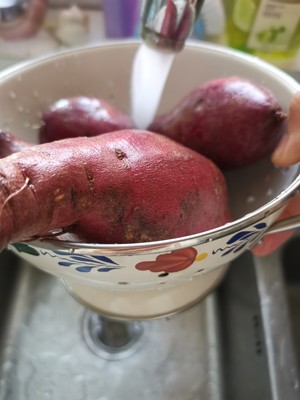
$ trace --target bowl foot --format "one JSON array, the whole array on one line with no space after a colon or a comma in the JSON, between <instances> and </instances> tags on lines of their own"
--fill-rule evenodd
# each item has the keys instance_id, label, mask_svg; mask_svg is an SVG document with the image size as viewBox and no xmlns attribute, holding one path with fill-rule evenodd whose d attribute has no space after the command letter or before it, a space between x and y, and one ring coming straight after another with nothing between
<instances>
[{"instance_id":1,"label":"bowl foot","mask_svg":"<svg viewBox=\"0 0 300 400\"><path fill-rule=\"evenodd\" d=\"M105 317L91 311L86 311L83 320L83 335L86 343L91 350L98 356L108 360L117 360L125 358L136 352L142 345L144 328L141 322L133 321L121 321Z\"/></svg>"}]
</instances>

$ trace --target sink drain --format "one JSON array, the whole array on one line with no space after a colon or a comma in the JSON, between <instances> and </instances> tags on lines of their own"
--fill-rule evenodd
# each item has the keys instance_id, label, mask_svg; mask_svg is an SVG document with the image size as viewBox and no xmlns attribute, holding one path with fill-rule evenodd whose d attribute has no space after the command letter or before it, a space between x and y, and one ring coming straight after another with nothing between
<instances>
[{"instance_id":1,"label":"sink drain","mask_svg":"<svg viewBox=\"0 0 300 400\"><path fill-rule=\"evenodd\" d=\"M105 317L95 312L88 311L84 314L83 323L83 334L85 341L90 349L97 355L105 359L112 360L116 360L125 358L131 355L141 347L144 329L141 322L133 321L120 321Z\"/></svg>"}]
</instances>

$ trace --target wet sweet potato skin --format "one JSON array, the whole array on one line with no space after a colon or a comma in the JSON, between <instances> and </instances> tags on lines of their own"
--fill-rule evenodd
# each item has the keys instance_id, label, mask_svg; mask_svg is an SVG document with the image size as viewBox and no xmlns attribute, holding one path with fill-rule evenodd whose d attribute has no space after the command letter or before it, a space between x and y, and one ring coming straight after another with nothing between
<instances>
[{"instance_id":1,"label":"wet sweet potato skin","mask_svg":"<svg viewBox=\"0 0 300 400\"><path fill-rule=\"evenodd\" d=\"M73 232L78 232L87 242L106 243L132 243L168 239L197 233L223 225L231 219L226 182L220 170L209 160L197 153L165 137L148 131L124 130L93 137L73 138L34 146L0 160L0 249L10 243L42 235L55 229L72 227Z\"/></svg>"},{"instance_id":2,"label":"wet sweet potato skin","mask_svg":"<svg viewBox=\"0 0 300 400\"><path fill-rule=\"evenodd\" d=\"M42 116L42 124L39 133L39 142L44 143L73 137L94 136L118 130L134 128L133 123L129 115L119 109L118 107L103 99L93 97L81 96L64 98L57 101L50 105L44 112Z\"/></svg>"},{"instance_id":3,"label":"wet sweet potato skin","mask_svg":"<svg viewBox=\"0 0 300 400\"><path fill-rule=\"evenodd\" d=\"M222 169L238 168L250 164L271 154L278 142L283 131L286 115L274 95L266 88L246 79L233 76L210 81L196 88L189 93L169 112L156 118L148 129L166 136L204 155L212 160Z\"/></svg>"},{"instance_id":4,"label":"wet sweet potato skin","mask_svg":"<svg viewBox=\"0 0 300 400\"><path fill-rule=\"evenodd\" d=\"M12 132L1 130L0 128L0 158L3 158L12 154L23 150L31 146L30 144L24 141L11 133Z\"/></svg>"}]
</instances>

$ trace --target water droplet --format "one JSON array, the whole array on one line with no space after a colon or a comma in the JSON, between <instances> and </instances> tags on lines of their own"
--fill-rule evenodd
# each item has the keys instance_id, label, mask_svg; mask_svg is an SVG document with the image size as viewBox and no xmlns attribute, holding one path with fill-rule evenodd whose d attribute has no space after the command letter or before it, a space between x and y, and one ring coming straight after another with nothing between
<instances>
[{"instance_id":1,"label":"water droplet","mask_svg":"<svg viewBox=\"0 0 300 400\"><path fill-rule=\"evenodd\" d=\"M33 130L39 130L40 128L40 124L36 123L34 124L32 124L31 127Z\"/></svg>"},{"instance_id":2,"label":"water droplet","mask_svg":"<svg viewBox=\"0 0 300 400\"><path fill-rule=\"evenodd\" d=\"M23 125L25 128L29 128L30 126L30 125L29 121L24 121Z\"/></svg>"},{"instance_id":3,"label":"water droplet","mask_svg":"<svg viewBox=\"0 0 300 400\"><path fill-rule=\"evenodd\" d=\"M10 98L14 100L15 98L16 100L16 96L17 97L15 92L14 91L10 91L9 94Z\"/></svg>"},{"instance_id":4,"label":"water droplet","mask_svg":"<svg viewBox=\"0 0 300 400\"><path fill-rule=\"evenodd\" d=\"M5 372L7 372L11 370L14 366L14 364L10 361L5 361L2 367Z\"/></svg>"},{"instance_id":5,"label":"water droplet","mask_svg":"<svg viewBox=\"0 0 300 400\"><path fill-rule=\"evenodd\" d=\"M74 377L74 381L77 382L84 382L86 379L87 378L83 375L77 375Z\"/></svg>"},{"instance_id":6,"label":"water droplet","mask_svg":"<svg viewBox=\"0 0 300 400\"><path fill-rule=\"evenodd\" d=\"M56 69L63 68L65 66L65 62L61 61L56 61L54 64L54 66Z\"/></svg>"},{"instance_id":7,"label":"water droplet","mask_svg":"<svg viewBox=\"0 0 300 400\"><path fill-rule=\"evenodd\" d=\"M286 175L287 174L290 172L290 167L286 167L281 169L282 174Z\"/></svg>"},{"instance_id":8,"label":"water droplet","mask_svg":"<svg viewBox=\"0 0 300 400\"><path fill-rule=\"evenodd\" d=\"M251 203L255 202L256 198L255 196L251 195L249 196L248 196L246 200L248 202L246 203Z\"/></svg>"},{"instance_id":9,"label":"water droplet","mask_svg":"<svg viewBox=\"0 0 300 400\"><path fill-rule=\"evenodd\" d=\"M22 105L18 105L17 108L18 112L21 113L25 110L24 109Z\"/></svg>"},{"instance_id":10,"label":"water droplet","mask_svg":"<svg viewBox=\"0 0 300 400\"><path fill-rule=\"evenodd\" d=\"M268 188L267 193L266 191L267 196L273 196L274 192L272 188Z\"/></svg>"},{"instance_id":11,"label":"water droplet","mask_svg":"<svg viewBox=\"0 0 300 400\"><path fill-rule=\"evenodd\" d=\"M109 80L107 83L107 87L110 88L114 88L115 86L113 81Z\"/></svg>"}]
</instances>

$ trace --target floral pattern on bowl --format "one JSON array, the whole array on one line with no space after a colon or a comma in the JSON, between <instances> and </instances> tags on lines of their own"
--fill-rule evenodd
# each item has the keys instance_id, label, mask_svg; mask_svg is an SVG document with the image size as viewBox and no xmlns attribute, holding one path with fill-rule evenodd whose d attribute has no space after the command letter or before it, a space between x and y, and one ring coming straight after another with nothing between
<instances>
[{"instance_id":1,"label":"floral pattern on bowl","mask_svg":"<svg viewBox=\"0 0 300 400\"><path fill-rule=\"evenodd\" d=\"M118 269L123 268L123 266L121 266L106 256L101 255L79 254L74 254L70 252L61 250L54 251L42 250L39 251L35 248L25 243L17 243L12 246L21 253L26 253L35 256L40 256L48 254L52 257L58 257L57 265L64 267L74 267L79 272L85 273L89 272L95 268L98 272L107 272Z\"/></svg>"},{"instance_id":2,"label":"floral pattern on bowl","mask_svg":"<svg viewBox=\"0 0 300 400\"><path fill-rule=\"evenodd\" d=\"M192 265L196 261L200 261L206 258L209 255L206 253L202 253L198 256L197 250L192 247L175 250L169 253L163 254L159 254L154 261L146 261L136 264L136 269L143 271L148 270L152 272L162 272L166 274L181 271L187 268Z\"/></svg>"},{"instance_id":3,"label":"floral pattern on bowl","mask_svg":"<svg viewBox=\"0 0 300 400\"><path fill-rule=\"evenodd\" d=\"M251 229L240 231L234 234L230 239L226 241L227 246L223 248L219 248L215 250L213 250L212 255L222 251L222 257L223 257L231 253L236 253L244 249L245 247L255 243L262 237L267 227L267 225L264 221L253 226L254 230L249 230Z\"/></svg>"},{"instance_id":4,"label":"floral pattern on bowl","mask_svg":"<svg viewBox=\"0 0 300 400\"><path fill-rule=\"evenodd\" d=\"M162 252L158 254L132 255L133 257L113 255L109 257L100 253L94 254L87 253L82 250L79 252L72 249L61 249L53 250L37 247L29 243L15 243L9 247L21 256L26 256L33 264L38 265L43 262L46 270L60 275L64 274L63 270L68 271L68 274L73 273L87 274L94 272L99 273L123 270L126 276L126 280L135 282L144 280L144 278L136 276L137 274L149 272L153 275L153 279L164 277L170 275L174 277L179 272L185 276L187 275L192 276L201 272L206 272L210 270L215 266L227 263L237 255L242 253L245 249L253 246L264 233L268 225L264 222L260 222L244 230L237 232L222 240L212 241L208 241L208 243L176 249L169 252ZM116 280L113 276L110 278L99 278L103 282ZM197 263L205 260L200 270ZM37 261L39 256L42 261ZM44 263L46 256L48 261ZM60 268L61 273L57 272Z\"/></svg>"}]
</instances>

